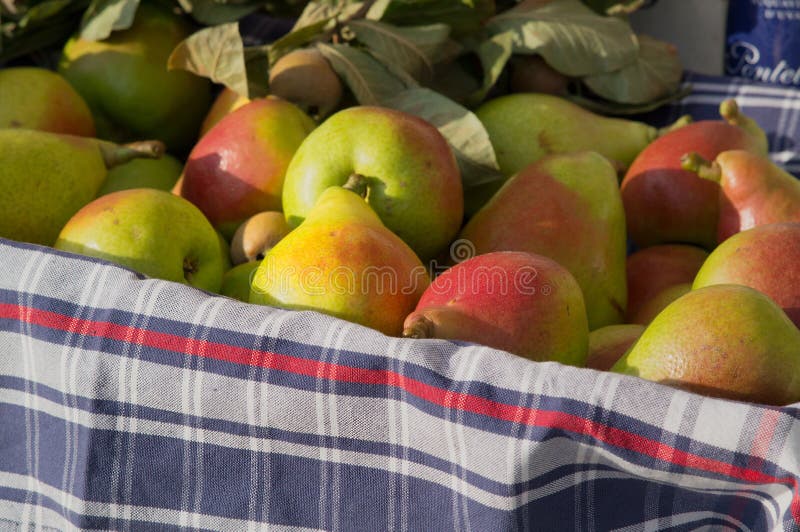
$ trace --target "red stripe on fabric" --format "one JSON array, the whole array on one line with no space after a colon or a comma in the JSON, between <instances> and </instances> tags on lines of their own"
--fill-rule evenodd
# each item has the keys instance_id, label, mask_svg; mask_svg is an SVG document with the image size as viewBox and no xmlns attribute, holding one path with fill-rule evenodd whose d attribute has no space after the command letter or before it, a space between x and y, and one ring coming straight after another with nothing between
<instances>
[{"instance_id":1,"label":"red stripe on fabric","mask_svg":"<svg viewBox=\"0 0 800 532\"><path fill-rule=\"evenodd\" d=\"M455 408L504 420L534 426L554 428L591 436L605 443L686 467L720 474L754 483L781 483L793 486L795 495L791 508L795 518L800 522L800 494L795 478L777 478L749 468L739 467L717 460L702 457L636 434L564 412L539 410L500 403L479 397L447 390L386 370L374 370L334 364L212 342L190 339L181 336L106 322L79 319L68 315L12 304L0 304L0 318L19 319L34 324L63 331L127 342L183 354L188 351L195 355L239 364L252 365L314 377L321 377L331 380L398 387L422 399L444 407Z\"/></svg>"}]
</instances>

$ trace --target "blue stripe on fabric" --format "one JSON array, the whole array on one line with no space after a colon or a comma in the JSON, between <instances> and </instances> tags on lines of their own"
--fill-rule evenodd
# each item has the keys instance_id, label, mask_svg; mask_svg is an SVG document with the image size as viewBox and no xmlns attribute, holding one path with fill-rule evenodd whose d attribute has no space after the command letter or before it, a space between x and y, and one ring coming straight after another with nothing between
<instances>
[{"instance_id":1,"label":"blue stripe on fabric","mask_svg":"<svg viewBox=\"0 0 800 532\"><path fill-rule=\"evenodd\" d=\"M201 476L186 480L182 474L185 441L170 437L122 433L114 431L81 427L78 440L89 446L87 457L80 465L88 472L83 500L99 502L113 501L121 504L180 510L181 483L188 480L202 487L204 495L194 512L236 519L246 519L248 494L242 492L242 486L248 485L252 458L269 462L270 504L267 517L271 523L330 528L329 514L320 516L316 498L319 491L321 461L316 458L306 458L274 453L261 453L207 443L188 442L194 455L202 448L204 459ZM656 486L663 493L673 492L668 504L650 510L655 515L648 515L645 503L648 489L655 489L652 480L639 478L585 479L591 471L576 472L567 466L560 478L576 478L582 486L579 490L568 484L551 494L531 502L517 512L518 519L541 530L573 524L576 493L591 494L592 521L600 530L625 525L631 517L631 508L643 509L635 518L644 520L673 513L676 506L683 512L712 508L722 514L741 515L740 520L756 525L768 523L763 506L733 492L729 494L708 493L667 485ZM339 472L341 499L335 502L342 516L359 516L363 521L347 521L347 530L372 530L384 528L387 519L385 502L393 474L383 470L345 464L335 464ZM426 480L410 477L409 482L412 504L408 510L412 529L453 528L451 490ZM123 493L113 494L111 484L115 461L107 450L133 448L131 439L135 436L135 451L132 457L132 491L130 499ZM473 500L467 500L470 525L479 530L506 528L514 513L485 506ZM48 433L64 433L67 422L41 413L39 426ZM59 441L43 438L38 458L42 464L58 455ZM23 408L4 406L18 411L3 411L3 419L10 420L8 431L18 434L24 422L19 415ZM0 469L8 471L13 462L0 455ZM60 477L54 482L44 477L41 468L40 481L59 487ZM121 522L109 521L110 529L119 526Z\"/></svg>"},{"instance_id":2,"label":"blue stripe on fabric","mask_svg":"<svg viewBox=\"0 0 800 532\"><path fill-rule=\"evenodd\" d=\"M269 427L263 427L212 418L202 418L138 405L136 419L201 428L235 436L260 438L308 446L316 446L345 451L352 451L389 457L397 446L388 443L345 437L321 437L317 434L287 431ZM510 485L487 478L461 466L413 448L404 448L403 454L408 461L427 466L447 474L454 474L470 484L490 493L501 495L517 495L539 488L566 476L594 471L619 471L608 465L576 462L568 465L555 468L532 479ZM54 462L42 461L40 467L49 472L48 464L54 466L49 482L60 482L63 462L57 459L65 454L65 441L63 437L69 427L75 427L70 422L40 412L40 416L46 416L57 429L54 433L57 437L51 440L51 457L57 457ZM77 408L96 414L118 417L130 415L130 405L108 400L97 401L81 397L69 396ZM0 387L24 391L24 381L17 378L0 376ZM104 444L112 446L116 444L125 452L132 447L129 434L116 436L122 441L109 441ZM541 429L541 442L564 437L563 431L552 429ZM45 399L56 400L61 396L60 392L39 384L39 395ZM111 459L105 454L85 457L85 448L79 457L79 463L86 461L94 467L99 460ZM0 403L0 415L13 415L13 411L4 413L3 408L22 408ZM750 486L750 490L765 498L770 496ZM86 438L86 427L78 426L79 434ZM0 441L0 448L9 448L11 442ZM685 472L685 468L674 466L674 472ZM174 489L176 496L182 489ZM118 493L119 498L124 498L124 494ZM135 443L139 445L139 435ZM14 471L24 475L24 471ZM704 472L707 477L714 476Z\"/></svg>"}]
</instances>

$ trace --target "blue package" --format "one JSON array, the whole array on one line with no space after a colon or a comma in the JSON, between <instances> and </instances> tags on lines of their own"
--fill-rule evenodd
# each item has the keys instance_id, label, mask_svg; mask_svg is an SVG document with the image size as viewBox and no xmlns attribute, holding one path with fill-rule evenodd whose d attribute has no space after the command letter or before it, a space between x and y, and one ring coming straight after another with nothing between
<instances>
[{"instance_id":1,"label":"blue package","mask_svg":"<svg viewBox=\"0 0 800 532\"><path fill-rule=\"evenodd\" d=\"M800 0L730 0L727 19L725 51L725 73L732 76L742 77L757 81L785 86L793 86L800 87Z\"/></svg>"}]
</instances>

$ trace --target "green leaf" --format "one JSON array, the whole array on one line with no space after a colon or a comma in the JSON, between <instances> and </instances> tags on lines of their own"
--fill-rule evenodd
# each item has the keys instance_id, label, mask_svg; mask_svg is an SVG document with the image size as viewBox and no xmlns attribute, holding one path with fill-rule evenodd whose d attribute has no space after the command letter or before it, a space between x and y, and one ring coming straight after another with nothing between
<instances>
[{"instance_id":1,"label":"green leaf","mask_svg":"<svg viewBox=\"0 0 800 532\"><path fill-rule=\"evenodd\" d=\"M617 71L583 78L583 82L599 96L615 102L630 104L641 104L656 100L676 91L682 79L683 69L675 45L640 34L639 39L639 53L637 61Z\"/></svg>"},{"instance_id":2,"label":"green leaf","mask_svg":"<svg viewBox=\"0 0 800 532\"><path fill-rule=\"evenodd\" d=\"M259 9L263 4L263 2L255 1L231 2L224 0L178 0L182 6L198 23L209 26L222 24L237 21L247 15Z\"/></svg>"},{"instance_id":3,"label":"green leaf","mask_svg":"<svg viewBox=\"0 0 800 532\"><path fill-rule=\"evenodd\" d=\"M580 95L567 94L565 97L575 103L589 110L599 114L617 116L636 115L652 111L669 103L680 100L691 94L693 89L691 85L687 84L678 88L675 92L666 95L659 99L640 104L623 104L604 100L600 100Z\"/></svg>"},{"instance_id":4,"label":"green leaf","mask_svg":"<svg viewBox=\"0 0 800 532\"><path fill-rule=\"evenodd\" d=\"M506 64L512 55L513 47L514 33L509 31L495 35L481 44L476 51L483 69L483 81L480 89L470 96L469 101L471 105L476 105L485 98L488 93L498 80Z\"/></svg>"},{"instance_id":5,"label":"green leaf","mask_svg":"<svg viewBox=\"0 0 800 532\"><path fill-rule=\"evenodd\" d=\"M426 88L411 88L382 101L382 105L418 116L432 124L442 133L452 147L461 171L464 187L468 188L490 182L503 180L504 176L499 172L495 154L487 132L480 120L469 110L439 93Z\"/></svg>"},{"instance_id":6,"label":"green leaf","mask_svg":"<svg viewBox=\"0 0 800 532\"><path fill-rule=\"evenodd\" d=\"M259 47L244 48L244 57L248 89L247 93L250 98L265 97L269 92L269 72L270 66L267 52Z\"/></svg>"},{"instance_id":7,"label":"green leaf","mask_svg":"<svg viewBox=\"0 0 800 532\"><path fill-rule=\"evenodd\" d=\"M433 78L433 58L437 56L438 52L449 36L449 27L443 24L439 24L401 28L384 23L370 20L354 20L348 23L348 27L354 32L356 39L363 44L388 67L405 71L414 79L423 83Z\"/></svg>"},{"instance_id":8,"label":"green leaf","mask_svg":"<svg viewBox=\"0 0 800 532\"><path fill-rule=\"evenodd\" d=\"M352 15L362 9L364 2L356 2L349 0L339 0L331 1L317 0L319 1L309 1L293 27L292 32L323 21L327 21L339 17L347 17Z\"/></svg>"},{"instance_id":9,"label":"green leaf","mask_svg":"<svg viewBox=\"0 0 800 532\"><path fill-rule=\"evenodd\" d=\"M139 5L139 0L93 0L83 17L80 35L84 39L92 41L102 40L108 38L112 32L130 28L134 21L135 15Z\"/></svg>"},{"instance_id":10,"label":"green leaf","mask_svg":"<svg viewBox=\"0 0 800 532\"><path fill-rule=\"evenodd\" d=\"M43 21L52 17L60 13L73 2L70 0L50 0L31 6L25 13L19 23L19 28L23 29L33 22Z\"/></svg>"},{"instance_id":11,"label":"green leaf","mask_svg":"<svg viewBox=\"0 0 800 532\"><path fill-rule=\"evenodd\" d=\"M620 14L629 14L634 12L641 8L645 3L645 0L628 0L624 1L616 0L584 0L582 2L599 14L603 15Z\"/></svg>"},{"instance_id":12,"label":"green leaf","mask_svg":"<svg viewBox=\"0 0 800 532\"><path fill-rule=\"evenodd\" d=\"M468 1L450 0L392 0L381 18L383 22L404 26L413 26L423 22L427 24L442 23L450 26L453 37L460 37L479 33L482 29L483 22L495 14L495 0L472 0Z\"/></svg>"},{"instance_id":13,"label":"green leaf","mask_svg":"<svg viewBox=\"0 0 800 532\"><path fill-rule=\"evenodd\" d=\"M357 100L361 105L377 105L408 88L404 82L392 73L382 64L368 53L351 46L342 44L331 44L318 43L317 47L333 68L350 89Z\"/></svg>"},{"instance_id":14,"label":"green leaf","mask_svg":"<svg viewBox=\"0 0 800 532\"><path fill-rule=\"evenodd\" d=\"M318 20L305 26L293 30L265 47L268 54L270 66L274 65L280 58L295 49L302 47L324 33L333 19L332 17Z\"/></svg>"},{"instance_id":15,"label":"green leaf","mask_svg":"<svg viewBox=\"0 0 800 532\"><path fill-rule=\"evenodd\" d=\"M539 54L555 69L569 76L579 77L617 70L635 61L637 56L637 45L636 38L628 23L617 18L598 15L576 0L561 0L544 3L540 0L527 0L487 21L487 29L491 35L512 31L514 37L514 53Z\"/></svg>"},{"instance_id":16,"label":"green leaf","mask_svg":"<svg viewBox=\"0 0 800 532\"><path fill-rule=\"evenodd\" d=\"M241 95L248 96L248 91L243 46L237 22L208 27L193 34L179 44L173 51L168 60L168 69L182 69L210 79L215 82L223 84Z\"/></svg>"}]
</instances>

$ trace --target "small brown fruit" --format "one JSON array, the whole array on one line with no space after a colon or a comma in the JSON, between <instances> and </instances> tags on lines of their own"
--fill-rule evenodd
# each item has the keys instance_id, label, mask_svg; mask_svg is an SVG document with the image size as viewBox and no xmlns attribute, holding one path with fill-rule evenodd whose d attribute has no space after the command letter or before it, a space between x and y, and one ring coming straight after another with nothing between
<instances>
[{"instance_id":1,"label":"small brown fruit","mask_svg":"<svg viewBox=\"0 0 800 532\"><path fill-rule=\"evenodd\" d=\"M341 81L328 62L317 49L309 48L295 50L280 58L270 70L269 81L269 92L293 103L313 117L320 118L327 116L337 108L342 97L343 90Z\"/></svg>"},{"instance_id":2,"label":"small brown fruit","mask_svg":"<svg viewBox=\"0 0 800 532\"><path fill-rule=\"evenodd\" d=\"M231 257L235 266L246 262L261 260L267 252L285 236L289 233L290 229L286 221L283 213L275 211L264 211L251 217L241 224L236 231L231 242Z\"/></svg>"}]
</instances>

